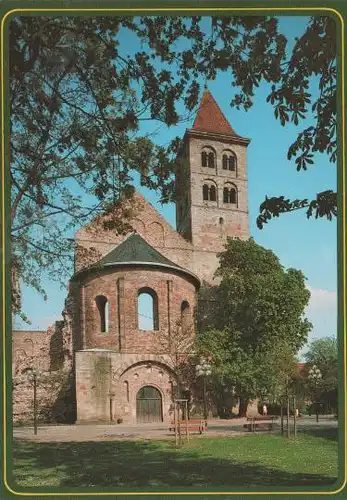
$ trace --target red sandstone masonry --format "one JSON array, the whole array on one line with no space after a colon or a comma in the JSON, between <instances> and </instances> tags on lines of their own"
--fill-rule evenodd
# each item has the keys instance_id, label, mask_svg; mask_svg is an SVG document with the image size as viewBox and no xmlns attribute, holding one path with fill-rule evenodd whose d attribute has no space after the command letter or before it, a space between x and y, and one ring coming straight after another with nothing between
<instances>
[{"instance_id":1,"label":"red sandstone masonry","mask_svg":"<svg viewBox=\"0 0 347 500\"><path fill-rule=\"evenodd\" d=\"M135 192L132 203L135 205L134 216L130 223L139 234L151 245L158 249L162 254L183 267L190 261L192 251L193 251L192 245L179 234L169 224L140 193ZM103 257L127 238L131 233L124 235L120 235L113 231L105 230L102 225L102 218L84 227L77 231L75 236L77 244L87 249L91 247L95 248ZM75 265L77 271L84 266L84 262L80 262L77 255Z\"/></svg>"},{"instance_id":2,"label":"red sandstone masonry","mask_svg":"<svg viewBox=\"0 0 347 500\"><path fill-rule=\"evenodd\" d=\"M120 270L116 269L97 272L84 281L85 313L85 325L81 324L79 330L85 332L85 349L98 348L119 350L119 338L121 334L121 352L144 353L164 352L166 347L160 340L169 335L169 329L173 336L181 319L181 306L183 301L188 301L192 315L195 308L196 299L195 294L195 286L185 278L172 272L148 268L144 269L129 268ZM137 310L138 298L138 291L146 286L154 290L158 297L159 331L139 331ZM109 301L109 328L108 333L100 333L100 318L95 299L99 295L104 295ZM123 280L124 292L120 298L118 295L117 280ZM171 290L168 312L168 280L170 284ZM119 327L119 320L124 325L120 332Z\"/></svg>"}]
</instances>

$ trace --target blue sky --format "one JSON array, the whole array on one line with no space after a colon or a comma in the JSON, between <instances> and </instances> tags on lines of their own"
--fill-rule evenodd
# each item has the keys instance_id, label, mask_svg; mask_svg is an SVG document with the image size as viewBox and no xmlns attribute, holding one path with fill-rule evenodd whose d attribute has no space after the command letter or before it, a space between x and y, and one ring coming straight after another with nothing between
<instances>
[{"instance_id":1,"label":"blue sky","mask_svg":"<svg viewBox=\"0 0 347 500\"><path fill-rule=\"evenodd\" d=\"M329 335L336 335L336 289L337 285L336 232L336 221L317 220L313 219L307 220L303 212L286 214L266 225L262 231L256 228L256 220L260 204L266 195L272 196L281 195L298 198L314 198L317 192L336 188L336 165L329 163L326 155L319 154L315 155L315 164L307 171L297 172L293 161L288 161L286 157L288 147L295 138L300 128L290 124L283 128L274 118L272 108L265 102L270 87L262 84L257 91L254 100L254 106L247 112L231 108L230 103L235 91L230 85L228 74L223 73L214 81L208 82L208 87L225 115L238 134L252 139L248 149L249 210L250 230L251 236L260 244L273 250L279 257L285 268L294 267L303 270L312 295L307 314L314 326L308 340ZM32 290L24 289L22 298L24 309L33 323L29 327L18 320L14 326L23 329L44 329L55 320L59 320L67 291L61 290L57 284L44 281L49 296L47 303ZM175 136L183 136L185 129L192 127L193 119L189 122L182 123L170 128L147 122L140 132L144 133L158 130L153 139L159 144L166 143ZM281 31L288 37L290 43L303 32L307 18L280 18ZM175 216L173 204L161 206L155 193L143 188L138 188L158 210L175 227ZM126 39L126 47L132 47L133 40ZM309 126L309 119L300 125Z\"/></svg>"}]
</instances>

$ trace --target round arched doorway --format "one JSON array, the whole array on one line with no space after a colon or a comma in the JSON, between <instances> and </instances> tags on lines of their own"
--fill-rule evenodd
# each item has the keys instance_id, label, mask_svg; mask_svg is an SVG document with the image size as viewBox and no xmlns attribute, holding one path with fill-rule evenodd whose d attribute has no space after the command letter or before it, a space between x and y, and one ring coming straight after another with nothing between
<instances>
[{"instance_id":1,"label":"round arched doorway","mask_svg":"<svg viewBox=\"0 0 347 500\"><path fill-rule=\"evenodd\" d=\"M152 386L143 386L138 392L136 398L136 411L137 423L163 422L162 413L162 398L159 390Z\"/></svg>"}]
</instances>

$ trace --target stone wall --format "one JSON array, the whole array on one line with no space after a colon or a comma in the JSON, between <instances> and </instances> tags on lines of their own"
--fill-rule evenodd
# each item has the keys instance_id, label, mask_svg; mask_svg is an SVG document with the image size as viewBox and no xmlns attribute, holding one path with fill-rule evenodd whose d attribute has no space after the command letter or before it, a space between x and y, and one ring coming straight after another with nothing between
<instances>
[{"instance_id":1,"label":"stone wall","mask_svg":"<svg viewBox=\"0 0 347 500\"><path fill-rule=\"evenodd\" d=\"M126 423L136 423L136 397L140 389L145 385L149 385L158 389L162 399L162 417L164 422L169 422L171 417L173 392L177 382L175 374L169 357L164 355L141 355L125 354L95 349L90 351L81 351L76 353L76 383L77 405L77 423L94 422L115 422L120 418Z\"/></svg>"},{"instance_id":2,"label":"stone wall","mask_svg":"<svg viewBox=\"0 0 347 500\"><path fill-rule=\"evenodd\" d=\"M244 239L249 238L247 173L247 159L246 155L248 141L239 138L188 130L185 136L185 145L177 161L177 176L176 181L177 197L176 214L178 231L185 235L190 235L190 239L193 245L193 252L187 267L207 283L214 283L214 274L218 266L217 253L223 251L228 236ZM206 147L215 154L215 168L201 166L201 151ZM232 152L236 160L236 171L223 170L222 165L222 158L225 151ZM237 204L227 204L223 202L223 190L225 186L237 188ZM203 187L204 183L213 184L216 188L216 201L203 201Z\"/></svg>"},{"instance_id":3,"label":"stone wall","mask_svg":"<svg viewBox=\"0 0 347 500\"><path fill-rule=\"evenodd\" d=\"M116 230L109 230L104 228L104 222L109 216L100 217L77 231L75 237L78 250L75 260L75 270L78 271L90 264L99 260L117 246L135 231L160 252L165 256L182 267L189 269L191 264L193 248L190 242L186 240L178 233L170 225L140 193L135 192L132 200L123 201L125 205L133 208L129 212L131 216L129 223L133 229L123 234L119 234Z\"/></svg>"},{"instance_id":4,"label":"stone wall","mask_svg":"<svg viewBox=\"0 0 347 500\"><path fill-rule=\"evenodd\" d=\"M39 418L45 421L62 421L73 420L75 411L72 339L71 319L68 300L63 313L63 320L57 322L45 331L13 331L12 340L12 410L14 422L25 422L33 419L33 383L29 371L34 369L37 374L37 405Z\"/></svg>"}]
</instances>

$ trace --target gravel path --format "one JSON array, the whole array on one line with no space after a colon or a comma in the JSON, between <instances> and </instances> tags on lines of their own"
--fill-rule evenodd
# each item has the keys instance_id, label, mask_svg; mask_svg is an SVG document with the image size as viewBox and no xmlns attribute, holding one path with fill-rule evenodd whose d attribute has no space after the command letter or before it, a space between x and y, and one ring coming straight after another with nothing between
<instances>
[{"instance_id":1,"label":"gravel path","mask_svg":"<svg viewBox=\"0 0 347 500\"><path fill-rule=\"evenodd\" d=\"M168 425L155 423L157 424L126 425L128 424L99 425L95 424L77 425L40 425L36 437L34 434L32 426L14 427L13 431L13 435L15 439L34 441L39 442L72 442L95 441L139 440L174 439L174 433L168 431ZM208 432L201 436L196 433L192 434L201 438L208 437L217 436L221 437L248 434L242 426L247 422L245 418L240 419L236 418L231 420L210 420L208 426ZM298 430L329 427L337 427L337 421L330 417L322 417L317 425L314 417L300 417L297 422ZM276 430L280 429L279 422ZM291 426L294 424L291 418Z\"/></svg>"}]
</instances>

